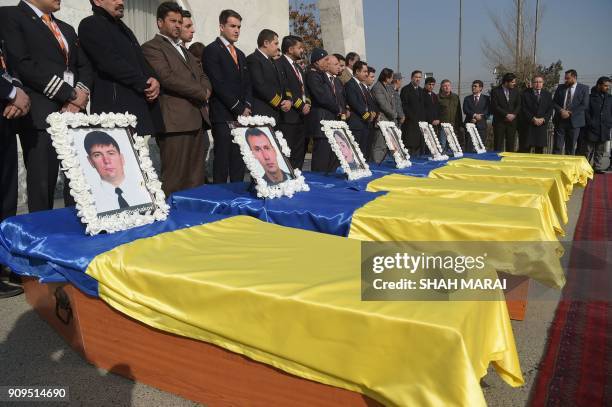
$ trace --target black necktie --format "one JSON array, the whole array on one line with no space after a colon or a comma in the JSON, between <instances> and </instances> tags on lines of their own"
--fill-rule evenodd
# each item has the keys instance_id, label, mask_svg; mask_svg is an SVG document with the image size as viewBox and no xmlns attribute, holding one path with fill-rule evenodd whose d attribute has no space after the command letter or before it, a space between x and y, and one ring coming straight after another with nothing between
<instances>
[{"instance_id":1,"label":"black necktie","mask_svg":"<svg viewBox=\"0 0 612 407\"><path fill-rule=\"evenodd\" d=\"M129 206L129 205L122 195L123 193L122 189L118 187L115 188L115 193L117 194L119 207L121 209L130 207Z\"/></svg>"},{"instance_id":2,"label":"black necktie","mask_svg":"<svg viewBox=\"0 0 612 407\"><path fill-rule=\"evenodd\" d=\"M538 103L540 102L540 98L541 94L540 96L540 91L536 91L536 95Z\"/></svg>"}]
</instances>

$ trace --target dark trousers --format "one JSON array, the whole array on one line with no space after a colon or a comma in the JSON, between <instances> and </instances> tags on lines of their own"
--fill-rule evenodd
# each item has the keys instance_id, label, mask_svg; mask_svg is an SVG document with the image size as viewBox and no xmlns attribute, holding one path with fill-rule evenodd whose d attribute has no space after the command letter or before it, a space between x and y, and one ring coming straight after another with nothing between
<instances>
[{"instance_id":1,"label":"dark trousers","mask_svg":"<svg viewBox=\"0 0 612 407\"><path fill-rule=\"evenodd\" d=\"M359 130L351 130L352 133L359 146L360 149L366 161L369 162L370 160L370 150L371 146L370 133L370 128L366 127Z\"/></svg>"},{"instance_id":2,"label":"dark trousers","mask_svg":"<svg viewBox=\"0 0 612 407\"><path fill-rule=\"evenodd\" d=\"M242 182L244 179L245 165L238 144L233 143L230 129L226 123L214 123L212 127L212 134L214 142L213 179L213 183L226 183L229 174L230 182Z\"/></svg>"},{"instance_id":3,"label":"dark trousers","mask_svg":"<svg viewBox=\"0 0 612 407\"><path fill-rule=\"evenodd\" d=\"M519 147L518 152L523 153L529 153L530 151L530 147L528 144L529 124L521 124L518 128L519 135L518 140L519 138Z\"/></svg>"},{"instance_id":4,"label":"dark trousers","mask_svg":"<svg viewBox=\"0 0 612 407\"><path fill-rule=\"evenodd\" d=\"M18 184L18 164L16 135L14 130L13 123L7 121L3 118L0 118L0 221L9 217L16 215L17 206Z\"/></svg>"},{"instance_id":5,"label":"dark trousers","mask_svg":"<svg viewBox=\"0 0 612 407\"><path fill-rule=\"evenodd\" d=\"M209 143L208 136L205 134L203 128L195 131L187 133L166 133L156 138L160 149L161 169L161 180L164 193L168 196L174 192L199 186L205 183L205 155L208 149Z\"/></svg>"},{"instance_id":6,"label":"dark trousers","mask_svg":"<svg viewBox=\"0 0 612 407\"><path fill-rule=\"evenodd\" d=\"M20 133L20 138L27 175L27 186L28 206L29 212L53 209L54 195L56 185L59 171L59 161L55 150L52 144L51 137L45 130L23 129Z\"/></svg>"},{"instance_id":7,"label":"dark trousers","mask_svg":"<svg viewBox=\"0 0 612 407\"><path fill-rule=\"evenodd\" d=\"M569 120L561 120L555 125L554 134L553 154L564 154L565 149L565 155L575 155L577 147L578 140L580 133L580 128L573 128Z\"/></svg>"},{"instance_id":8,"label":"dark trousers","mask_svg":"<svg viewBox=\"0 0 612 407\"><path fill-rule=\"evenodd\" d=\"M303 167L306 151L306 138L305 125L302 123L280 123L278 126L279 130L283 133L284 138L286 139L287 143L291 150L291 157L288 157L293 168L302 169Z\"/></svg>"},{"instance_id":9,"label":"dark trousers","mask_svg":"<svg viewBox=\"0 0 612 407\"><path fill-rule=\"evenodd\" d=\"M596 170L604 170L603 165L603 159L606 142L604 141L598 141L596 142L585 139L583 141L581 154L585 156L589 162L589 163L593 162L592 166Z\"/></svg>"},{"instance_id":10,"label":"dark trousers","mask_svg":"<svg viewBox=\"0 0 612 407\"><path fill-rule=\"evenodd\" d=\"M311 166L311 171L318 172L333 172L339 164L339 162L335 154L332 150L327 138L314 138Z\"/></svg>"},{"instance_id":11,"label":"dark trousers","mask_svg":"<svg viewBox=\"0 0 612 407\"><path fill-rule=\"evenodd\" d=\"M516 147L516 137L517 127L516 120L510 122L496 122L493 126L495 151L504 152L502 151L514 152Z\"/></svg>"}]
</instances>

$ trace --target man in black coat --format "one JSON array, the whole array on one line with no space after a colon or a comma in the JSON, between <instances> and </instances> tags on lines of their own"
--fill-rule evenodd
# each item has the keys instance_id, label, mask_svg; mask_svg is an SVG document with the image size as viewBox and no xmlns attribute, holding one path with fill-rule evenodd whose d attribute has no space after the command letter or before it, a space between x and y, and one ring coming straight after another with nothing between
<instances>
[{"instance_id":1,"label":"man in black coat","mask_svg":"<svg viewBox=\"0 0 612 407\"><path fill-rule=\"evenodd\" d=\"M593 167L596 173L603 173L602 159L606 142L610 139L610 134L612 127L612 95L609 94L610 82L610 78L606 77L600 77L597 82L596 86L592 88L589 100L589 106L586 112L586 126L584 134L583 147L582 153L586 156L589 161L593 158Z\"/></svg>"},{"instance_id":2,"label":"man in black coat","mask_svg":"<svg viewBox=\"0 0 612 407\"><path fill-rule=\"evenodd\" d=\"M547 146L548 138L547 131L548 125L553 113L553 107L552 94L543 89L544 84L544 80L543 76L535 75L532 81L532 88L526 90L522 93L521 108L521 114L519 119L522 123L521 128L523 133L520 138L524 140L521 149L522 152L530 152L532 146L534 151L539 154L543 153L543 148Z\"/></svg>"},{"instance_id":3,"label":"man in black coat","mask_svg":"<svg viewBox=\"0 0 612 407\"><path fill-rule=\"evenodd\" d=\"M283 55L278 61L277 65L282 77L286 78L286 94L292 98L292 107L286 112L281 112L281 117L279 128L283 134L291 150L290 162L294 168L302 169L306 150L306 139L305 118L310 113L311 103L307 87L305 85L305 73L297 62L303 57L304 50L303 45L303 40L299 37L290 35L283 38L281 48Z\"/></svg>"},{"instance_id":4,"label":"man in black coat","mask_svg":"<svg viewBox=\"0 0 612 407\"><path fill-rule=\"evenodd\" d=\"M326 71L328 60L328 55L326 51L319 48L314 48L311 54L311 67L306 76L306 86L311 97L312 101L311 113L307 116L307 125L309 133L313 138L313 147L311 167L312 171L322 172L331 171L338 162L331 148L326 136L321 129L320 120L339 120L341 112L336 95L338 91L331 80Z\"/></svg>"},{"instance_id":5,"label":"man in black coat","mask_svg":"<svg viewBox=\"0 0 612 407\"><path fill-rule=\"evenodd\" d=\"M226 183L229 176L231 182L241 182L244 178L245 165L238 145L232 142L232 136L228 122L236 121L238 116L250 116L253 108L252 89L246 58L243 52L234 46L240 35L242 17L236 12L232 10L223 10L219 16L220 36L205 48L203 56L203 67L212 84L213 92L209 102L214 143L213 178L214 183Z\"/></svg>"},{"instance_id":6,"label":"man in black coat","mask_svg":"<svg viewBox=\"0 0 612 407\"><path fill-rule=\"evenodd\" d=\"M0 33L6 44L7 63L15 72L31 99L30 113L21 119L19 132L27 174L28 204L30 212L52 209L56 182L59 170L59 162L49 134L45 131L49 126L45 120L49 114L61 111L77 112L85 109L89 99L92 77L90 64L81 49L74 28L54 17L53 13L59 10L59 2L47 0L33 0L28 2L22 1L16 6L3 8L0 18ZM66 205L71 202L65 194Z\"/></svg>"},{"instance_id":7,"label":"man in black coat","mask_svg":"<svg viewBox=\"0 0 612 407\"><path fill-rule=\"evenodd\" d=\"M90 109L91 113L123 113L128 112L136 116L138 121L136 130L139 135L154 135L164 130L158 100L160 85L152 69L146 61L136 38L133 33L121 20L124 14L123 3L110 0L91 0L94 15L84 18L79 25L79 37L81 45L92 62L95 73Z\"/></svg>"},{"instance_id":8,"label":"man in black coat","mask_svg":"<svg viewBox=\"0 0 612 407\"><path fill-rule=\"evenodd\" d=\"M440 126L441 108L438 95L433 91L437 82L434 77L427 77L425 80L424 94L425 96L424 101L426 120L429 124L431 124L438 133L438 138L443 151L446 151L447 139L446 134L442 131Z\"/></svg>"},{"instance_id":9,"label":"man in black coat","mask_svg":"<svg viewBox=\"0 0 612 407\"><path fill-rule=\"evenodd\" d=\"M514 152L516 147L516 137L518 117L520 110L520 95L518 89L515 88L516 84L516 75L513 73L506 73L502 79L502 84L491 91L491 108L493 115L494 147L496 151L507 151Z\"/></svg>"},{"instance_id":10,"label":"man in black coat","mask_svg":"<svg viewBox=\"0 0 612 407\"><path fill-rule=\"evenodd\" d=\"M482 93L483 87L483 82L479 80L475 80L471 85L472 95L464 97L463 112L465 115L464 123L471 123L475 124L476 128L484 145L487 139L487 119L490 114L490 101L489 96ZM470 136L466 133L466 152L475 152L475 148Z\"/></svg>"},{"instance_id":11,"label":"man in black coat","mask_svg":"<svg viewBox=\"0 0 612 407\"><path fill-rule=\"evenodd\" d=\"M280 119L280 113L289 111L292 105L291 98L285 92L286 82L286 78L282 76L273 58L277 55L279 48L278 36L273 30L265 29L259 33L257 40L258 48L246 58L253 90L253 114L266 116L274 118L278 126Z\"/></svg>"},{"instance_id":12,"label":"man in black coat","mask_svg":"<svg viewBox=\"0 0 612 407\"><path fill-rule=\"evenodd\" d=\"M409 150L410 154L416 156L422 154L423 142L423 137L420 130L419 122L427 120L425 108L425 97L423 89L419 85L422 78L422 71L416 70L411 73L411 82L407 85L403 87L400 93L400 98L402 102L402 106L405 116L405 120L402 126L402 136L404 144Z\"/></svg>"},{"instance_id":13,"label":"man in black coat","mask_svg":"<svg viewBox=\"0 0 612 407\"><path fill-rule=\"evenodd\" d=\"M364 157L368 160L369 156L370 144L369 140L370 136L370 124L376 119L376 108L367 88L366 82L369 76L368 65L363 61L357 61L353 67L353 78L344 84L344 92L346 100L351 112L347 122L352 133L355 138Z\"/></svg>"}]
</instances>

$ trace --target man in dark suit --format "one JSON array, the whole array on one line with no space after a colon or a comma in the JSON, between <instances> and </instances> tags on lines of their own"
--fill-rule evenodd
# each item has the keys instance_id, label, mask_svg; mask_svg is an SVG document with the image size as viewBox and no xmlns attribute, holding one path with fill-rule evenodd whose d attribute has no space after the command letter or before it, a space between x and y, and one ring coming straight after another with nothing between
<instances>
[{"instance_id":1,"label":"man in dark suit","mask_svg":"<svg viewBox=\"0 0 612 407\"><path fill-rule=\"evenodd\" d=\"M351 112L351 114L347 121L350 129L357 142L362 153L367 161L370 150L370 124L376 119L376 107L367 87L366 82L369 76L368 66L365 61L357 61L353 67L353 78L344 84L344 92L346 96L346 100Z\"/></svg>"},{"instance_id":2,"label":"man in dark suit","mask_svg":"<svg viewBox=\"0 0 612 407\"><path fill-rule=\"evenodd\" d=\"M516 84L516 75L513 73L505 73L502 79L502 84L491 91L491 108L493 115L493 120L494 142L496 151L508 151L513 152L515 151L518 116L520 112L520 95L518 89L515 88Z\"/></svg>"},{"instance_id":3,"label":"man in dark suit","mask_svg":"<svg viewBox=\"0 0 612 407\"><path fill-rule=\"evenodd\" d=\"M157 11L159 34L142 46L143 54L159 79L163 91L159 97L166 132L157 135L157 141L160 148L161 166L161 180L165 194L169 195L174 192L202 185L205 181L205 158L207 151L206 135L203 128L209 125L208 112L203 108L211 92L211 85L197 60L183 45L180 37L182 17L182 10L176 2L164 2L159 6Z\"/></svg>"},{"instance_id":4,"label":"man in dark suit","mask_svg":"<svg viewBox=\"0 0 612 407\"><path fill-rule=\"evenodd\" d=\"M91 0L93 15L85 18L79 23L79 37L81 45L92 62L94 69L94 86L91 98L90 113L102 113L107 112L123 113L128 112L136 116L138 121L136 130L139 135L154 135L164 129L159 108L158 98L160 87L153 70L146 61L136 38L133 33L121 20L124 14L123 1L103 0Z\"/></svg>"},{"instance_id":5,"label":"man in dark suit","mask_svg":"<svg viewBox=\"0 0 612 407\"><path fill-rule=\"evenodd\" d=\"M267 116L274 118L278 126L280 119L280 113L289 111L292 105L291 98L285 92L286 83L286 78L282 76L273 58L276 56L279 50L279 43L278 36L273 30L265 29L259 33L257 40L258 49L247 57L247 63L250 75L253 91L253 114Z\"/></svg>"},{"instance_id":6,"label":"man in dark suit","mask_svg":"<svg viewBox=\"0 0 612 407\"><path fill-rule=\"evenodd\" d=\"M490 101L489 96L482 93L483 87L483 82L479 80L475 80L471 85L472 95L465 97L463 103L463 112L465 115L465 123L474 123L484 145L486 143L487 135L487 119L490 114ZM474 152L475 148L469 135L466 135L466 148L467 152Z\"/></svg>"},{"instance_id":7,"label":"man in dark suit","mask_svg":"<svg viewBox=\"0 0 612 407\"><path fill-rule=\"evenodd\" d=\"M425 108L425 97L423 89L419 85L422 78L422 71L416 70L411 73L411 82L402 88L400 95L402 106L405 116L405 120L402 126L402 137L405 145L409 150L410 154L416 156L422 154L423 141L423 137L420 130L419 122L427 120Z\"/></svg>"},{"instance_id":8,"label":"man in dark suit","mask_svg":"<svg viewBox=\"0 0 612 407\"><path fill-rule=\"evenodd\" d=\"M544 83L544 78L540 75L535 75L532 81L532 88L526 90L522 93L521 108L521 114L519 119L522 123L521 128L524 133L521 138L524 140L524 145L523 152L530 152L532 146L537 154L543 153L543 148L547 146L547 127L553 112L553 103L551 93L543 89Z\"/></svg>"},{"instance_id":9,"label":"man in dark suit","mask_svg":"<svg viewBox=\"0 0 612 407\"><path fill-rule=\"evenodd\" d=\"M306 150L306 139L305 118L310 113L311 103L307 87L305 85L305 74L297 62L303 57L304 50L303 45L303 40L299 37L290 35L283 38L281 48L283 55L278 61L277 65L282 77L286 78L286 94L292 98L292 107L286 112L281 112L281 117L279 128L283 134L291 150L290 162L294 168L302 169Z\"/></svg>"},{"instance_id":10,"label":"man in dark suit","mask_svg":"<svg viewBox=\"0 0 612 407\"><path fill-rule=\"evenodd\" d=\"M85 109L88 102L92 76L90 64L80 48L76 33L71 26L55 18L52 13L59 11L59 2L48 0L32 0L28 2L22 1L16 6L4 8L0 18L1 36L6 42L7 63L13 68L31 99L32 105L29 114L21 119L20 137L27 174L28 204L30 212L52 209L56 182L59 170L59 162L50 137L46 130L48 126L46 119L50 113L62 111L78 112ZM67 186L64 191L66 204L70 203Z\"/></svg>"},{"instance_id":11,"label":"man in dark suit","mask_svg":"<svg viewBox=\"0 0 612 407\"><path fill-rule=\"evenodd\" d=\"M220 36L206 47L203 56L203 67L212 84L213 94L210 99L210 108L214 146L213 179L214 183L227 183L228 174L231 182L243 182L245 166L238 145L232 142L232 137L228 122L236 121L238 116L250 116L253 107L251 82L244 53L234 46L240 35L242 17L236 12L232 10L223 10L219 16Z\"/></svg>"},{"instance_id":12,"label":"man in dark suit","mask_svg":"<svg viewBox=\"0 0 612 407\"><path fill-rule=\"evenodd\" d=\"M333 170L334 165L338 162L333 153L326 136L322 131L320 121L323 120L335 120L339 119L341 112L335 93L339 92L330 79L326 71L328 62L328 55L326 51L319 48L314 48L311 53L311 67L306 76L306 87L312 99L312 106L310 114L307 117L307 126L309 134L313 136L313 147L311 167L311 171L324 172Z\"/></svg>"},{"instance_id":13,"label":"man in dark suit","mask_svg":"<svg viewBox=\"0 0 612 407\"><path fill-rule=\"evenodd\" d=\"M589 102L589 106L586 112L586 124L584 137L581 154L584 154L589 161L593 160L593 167L596 173L600 174L604 173L602 160L606 143L610 138L612 126L612 95L609 94L610 84L610 78L606 77L600 77L597 82L596 86L592 88Z\"/></svg>"},{"instance_id":14,"label":"man in dark suit","mask_svg":"<svg viewBox=\"0 0 612 407\"><path fill-rule=\"evenodd\" d=\"M16 135L13 124L14 120L27 114L30 108L30 99L21 88L22 84L10 75L1 46L0 48L0 111L2 115L0 119L0 221L16 215L18 186L17 181L17 171L18 165ZM18 295L23 292L23 288L10 285L0 281L0 298L6 298ZM0 264L0 272L9 273L11 271Z\"/></svg>"},{"instance_id":15,"label":"man in dark suit","mask_svg":"<svg viewBox=\"0 0 612 407\"><path fill-rule=\"evenodd\" d=\"M328 57L326 68L327 77L332 84L333 82L333 90L340 110L339 119L345 121L350 117L350 110L348 109L348 105L346 101L346 97L341 79L339 77L343 71L338 59L333 54Z\"/></svg>"},{"instance_id":16,"label":"man in dark suit","mask_svg":"<svg viewBox=\"0 0 612 407\"><path fill-rule=\"evenodd\" d=\"M446 148L446 134L440 130L440 123L441 108L438 95L435 94L434 90L436 83L435 77L428 77L425 79L424 96L425 94L424 102L426 118L426 121L434 127L438 133L439 142L444 152Z\"/></svg>"},{"instance_id":17,"label":"man in dark suit","mask_svg":"<svg viewBox=\"0 0 612 407\"><path fill-rule=\"evenodd\" d=\"M577 83L577 72L572 69L565 72L565 83L557 87L553 98L555 113L553 121L555 126L554 139L553 154L563 154L565 148L565 155L575 155L580 131L586 125L585 113L588 108L589 96L589 89L587 85Z\"/></svg>"}]
</instances>

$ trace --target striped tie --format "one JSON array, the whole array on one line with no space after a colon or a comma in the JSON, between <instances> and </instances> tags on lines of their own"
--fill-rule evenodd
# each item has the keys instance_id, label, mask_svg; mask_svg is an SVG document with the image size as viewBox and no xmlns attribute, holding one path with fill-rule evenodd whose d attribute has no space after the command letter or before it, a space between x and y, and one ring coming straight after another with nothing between
<instances>
[{"instance_id":1,"label":"striped tie","mask_svg":"<svg viewBox=\"0 0 612 407\"><path fill-rule=\"evenodd\" d=\"M67 66L68 64L68 51L64 42L62 38L62 35L57 24L53 20L51 15L47 14L43 14L42 19L47 26L51 31L55 37L58 42L65 59Z\"/></svg>"}]
</instances>

